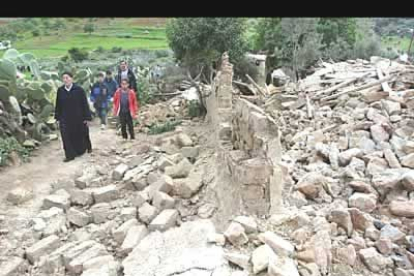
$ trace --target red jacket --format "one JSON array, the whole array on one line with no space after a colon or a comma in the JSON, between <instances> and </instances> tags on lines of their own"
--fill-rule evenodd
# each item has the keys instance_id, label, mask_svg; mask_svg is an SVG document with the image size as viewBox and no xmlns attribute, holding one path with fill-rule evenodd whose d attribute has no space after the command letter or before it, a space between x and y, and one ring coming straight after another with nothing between
<instances>
[{"instance_id":1,"label":"red jacket","mask_svg":"<svg viewBox=\"0 0 414 276\"><path fill-rule=\"evenodd\" d=\"M131 89L130 88L128 93L129 99L129 108L132 118L136 118L136 113L137 115L139 105L137 100L136 97L135 92ZM115 93L113 103L114 103L113 107L114 115L117 116L118 116L120 111L121 93L122 93L121 88L118 88Z\"/></svg>"}]
</instances>

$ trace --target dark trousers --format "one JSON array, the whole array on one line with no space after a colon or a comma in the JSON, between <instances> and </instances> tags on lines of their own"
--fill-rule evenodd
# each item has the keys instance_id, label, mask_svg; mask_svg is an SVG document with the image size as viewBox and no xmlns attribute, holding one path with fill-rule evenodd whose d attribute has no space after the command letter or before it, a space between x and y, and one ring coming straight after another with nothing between
<instances>
[{"instance_id":1,"label":"dark trousers","mask_svg":"<svg viewBox=\"0 0 414 276\"><path fill-rule=\"evenodd\" d=\"M67 159L71 159L84 154L87 149L91 146L89 136L89 130L87 133L87 139L85 139L86 135L86 131L87 127L83 124L75 125L71 125L61 122L59 127L60 129L65 155Z\"/></svg>"},{"instance_id":2,"label":"dark trousers","mask_svg":"<svg viewBox=\"0 0 414 276\"><path fill-rule=\"evenodd\" d=\"M125 113L120 113L119 116L121 127L122 138L126 139L128 138L127 133L127 128L128 126L128 131L130 135L130 138L133 139L135 138L133 126L133 121L130 113L129 112Z\"/></svg>"},{"instance_id":3,"label":"dark trousers","mask_svg":"<svg viewBox=\"0 0 414 276\"><path fill-rule=\"evenodd\" d=\"M86 142L85 140L87 150L90 151L92 150L92 148L89 132L89 127L85 125L85 136Z\"/></svg>"}]
</instances>

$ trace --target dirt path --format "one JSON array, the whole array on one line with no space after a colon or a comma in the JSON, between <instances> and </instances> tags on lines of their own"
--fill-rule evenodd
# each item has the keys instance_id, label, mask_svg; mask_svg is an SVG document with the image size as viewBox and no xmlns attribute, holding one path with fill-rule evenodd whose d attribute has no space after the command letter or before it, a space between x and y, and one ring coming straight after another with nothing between
<instances>
[{"instance_id":1,"label":"dirt path","mask_svg":"<svg viewBox=\"0 0 414 276\"><path fill-rule=\"evenodd\" d=\"M95 154L87 154L68 163L63 162L64 155L60 139L58 141L54 141L47 145L45 145L35 152L30 162L17 167L8 168L0 172L0 205L0 214L4 214L23 209L27 211L25 215L30 216L30 210L35 211L42 200L43 196L48 195L51 187L51 184L59 179L70 178L80 171L82 171L83 166L92 158L94 158ZM91 126L91 135L92 145L95 152L99 152L100 149L117 146L121 137L117 137L114 130L110 129L102 131L96 122ZM19 208L11 206L6 200L8 191L18 186L22 186L26 188L32 188L34 193L34 198L26 203L18 206Z\"/></svg>"}]
</instances>

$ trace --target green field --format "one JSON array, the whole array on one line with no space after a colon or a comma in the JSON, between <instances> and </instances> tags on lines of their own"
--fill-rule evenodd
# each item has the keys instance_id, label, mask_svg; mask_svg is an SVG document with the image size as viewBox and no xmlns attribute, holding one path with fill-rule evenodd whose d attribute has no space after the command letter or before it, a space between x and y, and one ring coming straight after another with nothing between
<instances>
[{"instance_id":1,"label":"green field","mask_svg":"<svg viewBox=\"0 0 414 276\"><path fill-rule=\"evenodd\" d=\"M410 41L410 38L406 37L400 38L402 37L394 36L388 36L382 38L382 45L385 47L391 47L401 51L406 52L408 49ZM413 50L414 49L410 50L413 51Z\"/></svg>"},{"instance_id":2,"label":"green field","mask_svg":"<svg viewBox=\"0 0 414 276\"><path fill-rule=\"evenodd\" d=\"M123 49L141 49L156 50L168 48L168 43L166 38L165 27L158 23L154 26L151 20L136 23L137 19L125 19L118 18L111 20L107 19L97 20L95 30L92 34L83 33L83 27L84 21L80 20L76 22L68 24L67 28L58 33L53 33L49 35L42 35L38 37L34 37L29 33L25 34L23 39L14 42L12 46L20 52L28 52L32 53L38 58L57 58L66 55L68 50L73 47L83 48L90 51L101 47L106 50L110 50L114 47L120 47Z\"/></svg>"}]
</instances>

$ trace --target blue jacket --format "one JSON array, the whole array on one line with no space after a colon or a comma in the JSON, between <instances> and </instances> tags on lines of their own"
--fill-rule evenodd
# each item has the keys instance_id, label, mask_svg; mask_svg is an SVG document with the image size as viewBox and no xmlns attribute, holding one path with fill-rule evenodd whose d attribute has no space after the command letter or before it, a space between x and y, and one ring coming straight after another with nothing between
<instances>
[{"instance_id":1,"label":"blue jacket","mask_svg":"<svg viewBox=\"0 0 414 276\"><path fill-rule=\"evenodd\" d=\"M108 92L111 98L114 96L115 92L118 89L119 85L118 87L118 83L113 77L112 79L108 81L106 77L104 80L104 84L108 87Z\"/></svg>"},{"instance_id":2,"label":"blue jacket","mask_svg":"<svg viewBox=\"0 0 414 276\"><path fill-rule=\"evenodd\" d=\"M103 108L107 108L108 106L109 100L111 99L111 95L108 93L108 89L106 85L103 83L102 84L97 82L93 85L91 90L90 99L94 104L95 109Z\"/></svg>"}]
</instances>

